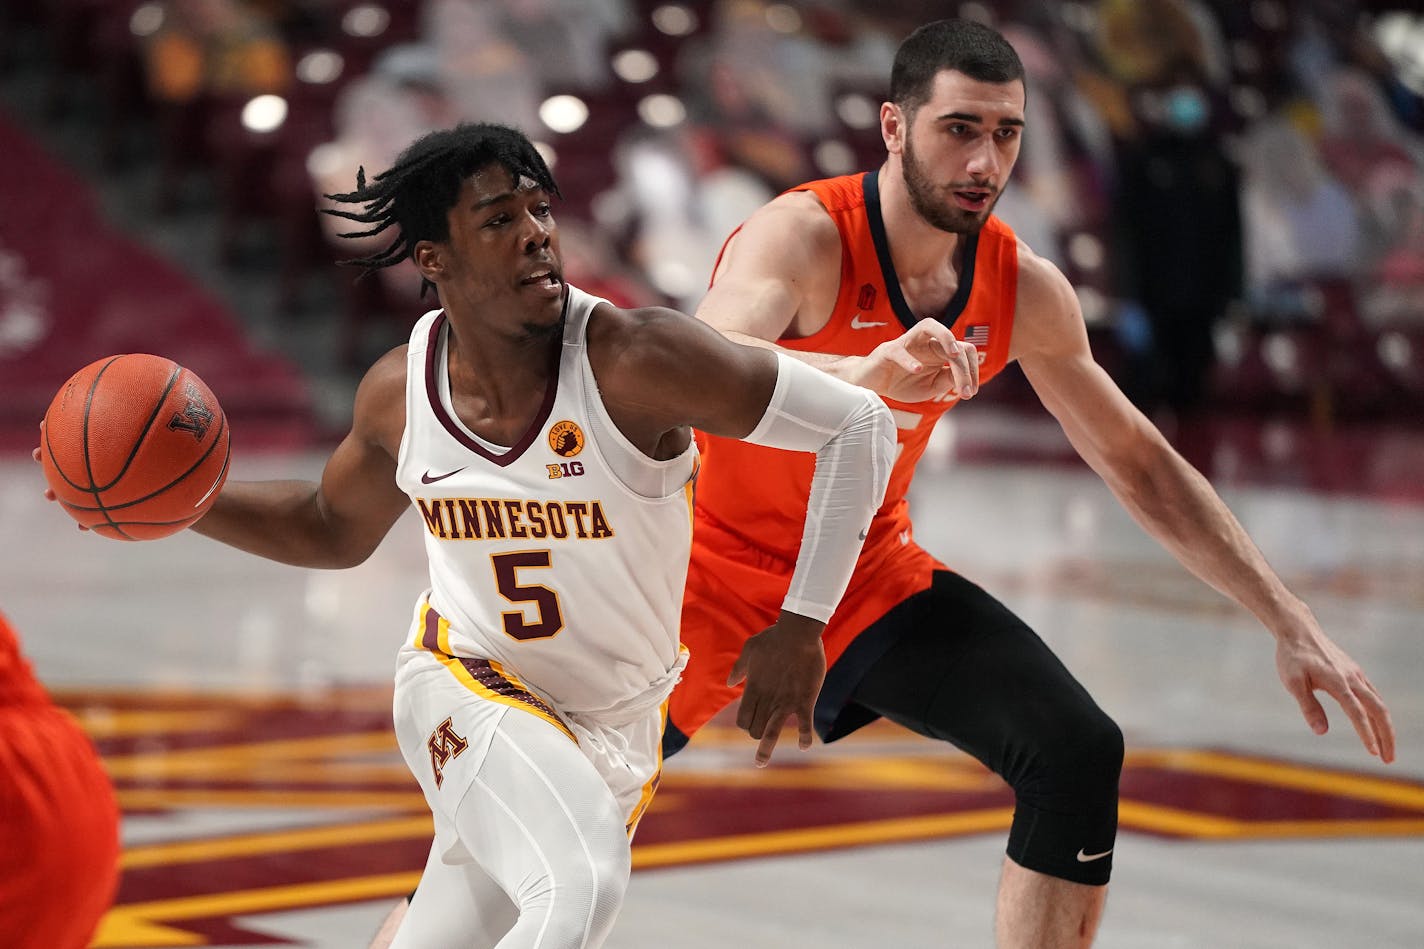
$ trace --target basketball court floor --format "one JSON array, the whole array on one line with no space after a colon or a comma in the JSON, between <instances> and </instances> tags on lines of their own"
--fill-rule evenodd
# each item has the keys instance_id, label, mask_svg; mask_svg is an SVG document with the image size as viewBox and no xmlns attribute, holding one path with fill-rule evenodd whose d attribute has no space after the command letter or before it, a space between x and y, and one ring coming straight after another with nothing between
<instances>
[{"instance_id":1,"label":"basketball court floor","mask_svg":"<svg viewBox=\"0 0 1424 949\"><path fill-rule=\"evenodd\" d=\"M1036 627L1124 729L1128 745L1114 883L1098 945L1107 949L1371 949L1424 947L1424 502L1417 444L1340 458L1328 492L1311 487L1315 455L1263 468L1240 444L1215 446L1212 469L1227 476L1226 497L1273 563L1388 699L1399 734L1398 762L1388 768L1366 754L1336 706L1328 736L1312 736L1275 676L1272 641L1249 617L1190 576L1140 531L1087 469L1063 463L1051 422L994 419L1000 451L984 453L968 406L925 463L914 493L920 542L998 595ZM43 679L84 722L105 756L125 812L122 890L94 945L111 949L262 946L360 949L393 899L414 886L428 846L428 812L391 739L388 704L393 655L425 577L419 525L408 517L367 564L346 572L307 572L264 562L192 535L133 545L80 533L42 497L40 471L25 455L0 458L0 598ZM991 947L993 898L1012 801L1001 783L963 755L884 726L803 754L785 744L767 771L751 767L753 744L723 720L667 765L665 780L635 844L635 874L611 949ZM233 477L315 475L316 457L246 453L237 432ZM1291 436L1260 429L1248 437L1278 456Z\"/></svg>"}]
</instances>

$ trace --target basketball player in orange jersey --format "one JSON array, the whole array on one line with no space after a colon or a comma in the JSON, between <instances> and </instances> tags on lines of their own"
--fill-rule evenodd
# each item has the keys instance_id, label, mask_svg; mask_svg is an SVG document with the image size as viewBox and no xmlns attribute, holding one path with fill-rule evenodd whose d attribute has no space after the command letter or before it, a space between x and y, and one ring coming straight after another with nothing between
<instances>
[{"instance_id":1,"label":"basketball player in orange jersey","mask_svg":"<svg viewBox=\"0 0 1424 949\"><path fill-rule=\"evenodd\" d=\"M88 736L68 712L56 706L33 674L7 621L0 615L0 855L0 943L8 949L81 949L88 945L102 916L111 905L119 878L119 813L112 785Z\"/></svg>"},{"instance_id":2,"label":"basketball player in orange jersey","mask_svg":"<svg viewBox=\"0 0 1424 949\"><path fill-rule=\"evenodd\" d=\"M1091 943L1102 912L1114 845L1123 739L1119 730L1032 631L990 595L916 545L905 494L936 420L976 387L959 387L917 355L926 339L956 337L977 346L982 383L1016 360L1073 445L1136 519L1190 570L1252 612L1275 637L1279 676L1316 733L1328 727L1317 689L1338 700L1370 753L1392 761L1395 741L1386 707L1359 667L1324 634L1307 606L1288 591L1202 476L1184 461L1093 360L1075 293L1062 274L991 214L1017 157L1024 128L1025 76L1016 52L998 33L974 22L940 21L917 30L899 48L880 122L888 159L878 171L805 184L768 203L728 240L698 316L734 340L771 349L881 394L899 425L899 451L885 501L872 523L849 588L823 636L829 668L816 708L817 731L830 742L881 716L927 736L952 742L1000 774L1017 792L998 898L996 932L1001 947L1081 947ZM739 693L729 674L748 634L771 620L796 553L811 468L805 459L714 436L706 439L682 629L692 659L672 700L664 753L672 753ZM740 713L737 723L759 738L761 725Z\"/></svg>"},{"instance_id":3,"label":"basketball player in orange jersey","mask_svg":"<svg viewBox=\"0 0 1424 949\"><path fill-rule=\"evenodd\" d=\"M691 489L699 458L691 427L805 453L816 467L801 550L780 607L744 660L747 696L767 734L758 753L769 754L787 717L800 719L803 746L811 742L811 711L824 671L819 638L848 580L871 518L883 497L894 455L893 420L874 394L766 350L736 345L697 320L663 308L622 310L564 283L552 202L558 187L532 143L513 129L480 123L432 133L411 144L389 170L335 200L358 208L341 215L394 237L384 251L355 262L375 269L411 258L441 303L415 323L409 340L377 361L357 388L351 432L334 450L318 482L227 482L195 531L262 557L309 567L343 568L365 561L407 508L416 510L429 562L431 587L416 598L411 626L397 655L393 718L399 745L432 810L436 836L418 890L391 943L398 949L486 946L592 949L605 941L621 904L630 873L630 839L659 782L666 700L685 662L677 628L692 530Z\"/></svg>"}]
</instances>

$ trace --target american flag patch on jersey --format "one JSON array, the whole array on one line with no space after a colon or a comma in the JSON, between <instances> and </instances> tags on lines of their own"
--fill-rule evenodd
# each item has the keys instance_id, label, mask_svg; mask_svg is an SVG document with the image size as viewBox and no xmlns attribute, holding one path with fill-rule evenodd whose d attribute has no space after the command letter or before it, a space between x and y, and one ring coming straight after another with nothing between
<instances>
[{"instance_id":1,"label":"american flag patch on jersey","mask_svg":"<svg viewBox=\"0 0 1424 949\"><path fill-rule=\"evenodd\" d=\"M974 324L966 327L964 331L963 340L973 345L977 348L987 348L989 341L989 332L990 328L988 324Z\"/></svg>"}]
</instances>

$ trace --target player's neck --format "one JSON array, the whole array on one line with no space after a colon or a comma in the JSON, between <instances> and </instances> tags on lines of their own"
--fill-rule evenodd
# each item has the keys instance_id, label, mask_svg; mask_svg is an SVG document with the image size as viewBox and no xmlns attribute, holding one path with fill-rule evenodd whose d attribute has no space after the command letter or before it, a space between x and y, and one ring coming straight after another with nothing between
<instances>
[{"instance_id":1,"label":"player's neck","mask_svg":"<svg viewBox=\"0 0 1424 949\"><path fill-rule=\"evenodd\" d=\"M488 405L491 416L498 418L525 415L530 404L541 403L550 378L557 370L557 356L562 347L562 324L534 333L515 332L481 321L451 319L446 361L452 393L476 397Z\"/></svg>"},{"instance_id":2,"label":"player's neck","mask_svg":"<svg viewBox=\"0 0 1424 949\"><path fill-rule=\"evenodd\" d=\"M878 177L881 212L895 270L902 282L942 279L946 272L946 261L952 261L952 273L957 274L966 235L947 232L928 223L913 207L901 173L893 161L886 164Z\"/></svg>"}]
</instances>

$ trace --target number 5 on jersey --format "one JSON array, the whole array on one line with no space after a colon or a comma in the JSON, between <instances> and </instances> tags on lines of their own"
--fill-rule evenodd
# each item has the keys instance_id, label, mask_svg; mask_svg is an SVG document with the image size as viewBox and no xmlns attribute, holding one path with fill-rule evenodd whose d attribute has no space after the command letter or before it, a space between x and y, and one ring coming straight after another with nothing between
<instances>
[{"instance_id":1,"label":"number 5 on jersey","mask_svg":"<svg viewBox=\"0 0 1424 949\"><path fill-rule=\"evenodd\" d=\"M502 612L504 631L512 638L523 641L553 637L562 630L564 624L558 595L552 588L538 584L521 584L519 573L520 569L546 569L551 567L551 554L547 549L493 554L491 560L499 593L508 601L515 604L533 603L535 615L532 623L524 608Z\"/></svg>"}]
</instances>

